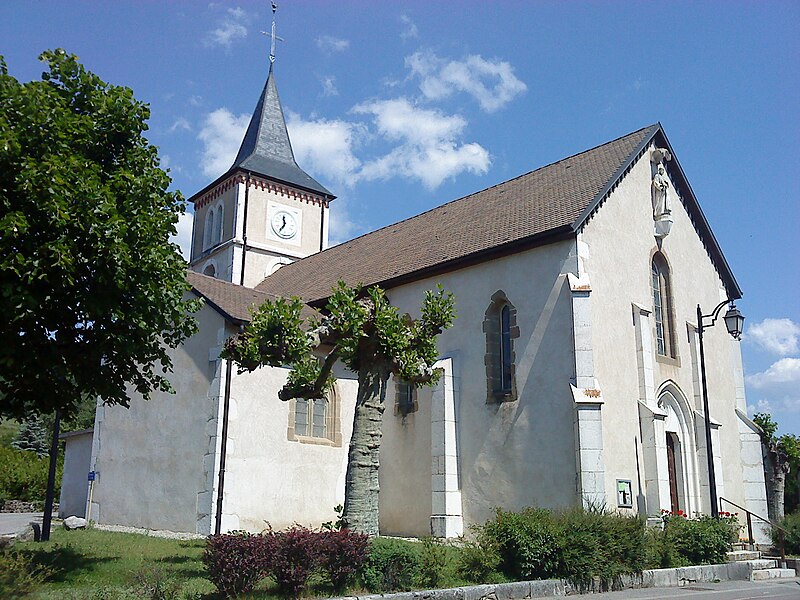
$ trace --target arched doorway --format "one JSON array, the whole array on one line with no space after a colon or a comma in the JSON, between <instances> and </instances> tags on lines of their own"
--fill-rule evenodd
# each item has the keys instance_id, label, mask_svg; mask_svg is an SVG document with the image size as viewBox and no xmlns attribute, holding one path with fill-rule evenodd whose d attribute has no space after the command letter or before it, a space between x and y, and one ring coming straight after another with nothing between
<instances>
[{"instance_id":1,"label":"arched doorway","mask_svg":"<svg viewBox=\"0 0 800 600\"><path fill-rule=\"evenodd\" d=\"M699 485L697 465L697 451L694 434L693 415L685 398L678 387L670 382L663 386L659 394L658 406L666 413L664 430L666 453L666 472L663 478L669 481L669 495L668 504L673 513L681 510L690 515L700 510L699 499Z\"/></svg>"}]
</instances>

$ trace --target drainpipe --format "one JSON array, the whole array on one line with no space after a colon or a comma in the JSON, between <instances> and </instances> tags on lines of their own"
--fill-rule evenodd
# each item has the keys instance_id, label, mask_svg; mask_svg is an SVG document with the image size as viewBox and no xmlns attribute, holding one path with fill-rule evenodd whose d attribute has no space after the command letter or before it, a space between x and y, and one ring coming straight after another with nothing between
<instances>
[{"instance_id":1,"label":"drainpipe","mask_svg":"<svg viewBox=\"0 0 800 600\"><path fill-rule=\"evenodd\" d=\"M224 393L222 435L220 451L220 463L218 479L218 489L216 509L216 519L214 533L221 534L222 515L224 487L227 447L228 429L230 398L231 385L232 363L232 359L226 359L226 377Z\"/></svg>"},{"instance_id":2,"label":"drainpipe","mask_svg":"<svg viewBox=\"0 0 800 600\"><path fill-rule=\"evenodd\" d=\"M245 187L244 211L243 222L243 252L241 268L240 285L244 286L245 278L245 267L247 251L247 222L249 198L250 174L249 171L246 176Z\"/></svg>"},{"instance_id":3,"label":"drainpipe","mask_svg":"<svg viewBox=\"0 0 800 600\"><path fill-rule=\"evenodd\" d=\"M321 200L321 209L320 232L320 251L324 251L324 227L325 215L324 211L325 207L325 200L323 197Z\"/></svg>"}]
</instances>

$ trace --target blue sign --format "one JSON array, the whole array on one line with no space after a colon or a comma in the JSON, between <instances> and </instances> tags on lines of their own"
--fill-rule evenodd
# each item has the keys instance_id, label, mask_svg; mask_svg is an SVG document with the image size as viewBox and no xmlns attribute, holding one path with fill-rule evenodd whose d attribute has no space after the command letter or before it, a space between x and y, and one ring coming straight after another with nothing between
<instances>
[{"instance_id":1,"label":"blue sign","mask_svg":"<svg viewBox=\"0 0 800 600\"><path fill-rule=\"evenodd\" d=\"M95 481L96 479L96 471L90 471L88 474L88 481Z\"/></svg>"}]
</instances>

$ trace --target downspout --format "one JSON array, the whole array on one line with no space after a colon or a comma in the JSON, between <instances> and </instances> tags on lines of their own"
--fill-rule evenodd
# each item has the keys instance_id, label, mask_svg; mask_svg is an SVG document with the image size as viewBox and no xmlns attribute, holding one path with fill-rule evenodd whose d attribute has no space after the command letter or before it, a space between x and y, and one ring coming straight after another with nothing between
<instances>
[{"instance_id":1,"label":"downspout","mask_svg":"<svg viewBox=\"0 0 800 600\"><path fill-rule=\"evenodd\" d=\"M245 267L247 252L247 222L249 197L250 173L248 172L246 176L245 187L244 211L243 222L243 252L241 268L240 285L244 286L245 278Z\"/></svg>"},{"instance_id":2,"label":"downspout","mask_svg":"<svg viewBox=\"0 0 800 600\"><path fill-rule=\"evenodd\" d=\"M321 200L321 209L320 232L320 252L324 250L324 233L325 215L324 211L325 207L325 200L323 197Z\"/></svg>"},{"instance_id":3,"label":"downspout","mask_svg":"<svg viewBox=\"0 0 800 600\"><path fill-rule=\"evenodd\" d=\"M220 462L218 480L218 484L215 527L214 533L218 535L221 531L224 488L227 448L228 428L231 386L232 363L232 359L226 359L226 377L223 406L223 417L220 452Z\"/></svg>"}]
</instances>

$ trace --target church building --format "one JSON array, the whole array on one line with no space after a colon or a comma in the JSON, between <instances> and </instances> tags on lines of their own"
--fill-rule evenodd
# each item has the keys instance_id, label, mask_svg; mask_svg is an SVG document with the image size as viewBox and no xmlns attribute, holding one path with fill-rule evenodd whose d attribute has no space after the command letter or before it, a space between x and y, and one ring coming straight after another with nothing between
<instances>
[{"instance_id":1,"label":"church building","mask_svg":"<svg viewBox=\"0 0 800 600\"><path fill-rule=\"evenodd\" d=\"M298 523L315 527L334 518L334 507L342 502L357 383L355 374L338 368L335 389L325 399L280 401L277 395L286 380L287 369L266 367L244 374L218 356L225 341L248 323L251 308L277 296L303 298L308 316L321 310L335 282L381 286L401 312L418 312L424 292L440 284L454 294L458 319L439 339L441 379L435 387L415 389L396 380L383 419L380 476L380 528L386 535L455 537L490 518L495 508L596 506L658 518L663 510L710 514L713 480L721 510L735 510L728 500L764 516L767 511L758 429L747 416L739 343L720 325L703 331L709 415L704 413L698 315L739 299L742 294L660 123L653 125L328 249L329 210L335 210L335 196L295 163L272 67L232 168L191 197L195 216L188 276L192 296L206 300L196 315L199 331L173 352L175 394L155 393L148 403L134 396L129 409L99 406L94 430L92 516L98 523L204 534L217 531L278 529ZM710 421L711 461L706 440L706 420Z\"/></svg>"}]
</instances>

